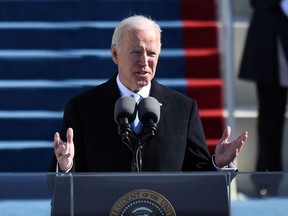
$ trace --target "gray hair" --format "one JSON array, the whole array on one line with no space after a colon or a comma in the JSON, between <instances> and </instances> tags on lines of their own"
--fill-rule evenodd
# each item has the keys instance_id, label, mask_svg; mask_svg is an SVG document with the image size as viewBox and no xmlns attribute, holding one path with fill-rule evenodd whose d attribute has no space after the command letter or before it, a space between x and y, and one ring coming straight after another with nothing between
<instances>
[{"instance_id":1,"label":"gray hair","mask_svg":"<svg viewBox=\"0 0 288 216\"><path fill-rule=\"evenodd\" d=\"M161 33L162 31L159 25L153 20L152 19L142 15L134 15L123 20L118 24L114 31L112 38L112 45L116 45L116 46L118 49L121 45L121 40L124 33L132 29L144 30L154 28L159 34L160 44L161 46Z\"/></svg>"}]
</instances>

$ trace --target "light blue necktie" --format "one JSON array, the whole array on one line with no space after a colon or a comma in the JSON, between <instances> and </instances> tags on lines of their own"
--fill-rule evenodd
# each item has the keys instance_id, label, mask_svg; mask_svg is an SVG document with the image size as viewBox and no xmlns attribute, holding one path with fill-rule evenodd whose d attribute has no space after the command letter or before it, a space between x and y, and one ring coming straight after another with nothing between
<instances>
[{"instance_id":1,"label":"light blue necktie","mask_svg":"<svg viewBox=\"0 0 288 216\"><path fill-rule=\"evenodd\" d=\"M133 123L132 124L132 128L135 133L139 134L141 130L142 125L140 121L139 122L138 114L138 110L137 110L135 119ZM141 95L135 93L132 95L130 96L133 97L137 104L139 104L139 103L141 99Z\"/></svg>"}]
</instances>

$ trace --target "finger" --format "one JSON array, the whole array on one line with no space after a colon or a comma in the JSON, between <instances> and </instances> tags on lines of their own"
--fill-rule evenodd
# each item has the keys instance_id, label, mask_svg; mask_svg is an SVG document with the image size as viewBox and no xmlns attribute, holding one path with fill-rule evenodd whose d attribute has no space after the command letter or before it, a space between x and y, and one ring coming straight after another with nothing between
<instances>
[{"instance_id":1,"label":"finger","mask_svg":"<svg viewBox=\"0 0 288 216\"><path fill-rule=\"evenodd\" d=\"M61 149L61 153L59 150L59 156L63 157L61 158L66 158L70 157L71 153L70 154L71 148L71 144L73 144L73 132L72 128L68 128L66 132L66 136L67 142L61 142L61 141L60 139L61 145L60 143Z\"/></svg>"},{"instance_id":2,"label":"finger","mask_svg":"<svg viewBox=\"0 0 288 216\"><path fill-rule=\"evenodd\" d=\"M246 131L244 132L235 140L234 145L236 147L234 147L236 150L236 154L237 156L245 144L248 138L248 132Z\"/></svg>"},{"instance_id":3,"label":"finger","mask_svg":"<svg viewBox=\"0 0 288 216\"><path fill-rule=\"evenodd\" d=\"M61 146L62 147L62 151L61 152L62 156L65 156L69 157L71 154L71 150L73 146L73 142L63 142Z\"/></svg>"},{"instance_id":4,"label":"finger","mask_svg":"<svg viewBox=\"0 0 288 216\"><path fill-rule=\"evenodd\" d=\"M242 141L240 142L239 143L235 150L235 155L237 158L238 155L241 151L245 143L245 142Z\"/></svg>"},{"instance_id":5,"label":"finger","mask_svg":"<svg viewBox=\"0 0 288 216\"><path fill-rule=\"evenodd\" d=\"M61 160L69 158L71 155L68 151L67 153L61 153L57 156L59 156L60 159L61 157Z\"/></svg>"},{"instance_id":6,"label":"finger","mask_svg":"<svg viewBox=\"0 0 288 216\"><path fill-rule=\"evenodd\" d=\"M237 142L236 143L241 145L241 146L246 143L246 142L248 138L248 133L249 132L245 131L236 139Z\"/></svg>"},{"instance_id":7,"label":"finger","mask_svg":"<svg viewBox=\"0 0 288 216\"><path fill-rule=\"evenodd\" d=\"M60 148L55 151L57 158L62 160L66 158L69 158L71 154L70 155L69 145L67 143L63 142L60 144Z\"/></svg>"},{"instance_id":8,"label":"finger","mask_svg":"<svg viewBox=\"0 0 288 216\"><path fill-rule=\"evenodd\" d=\"M54 147L57 152L61 152L67 148L66 146L67 144L61 140L60 136L58 132L57 131L54 135Z\"/></svg>"},{"instance_id":9,"label":"finger","mask_svg":"<svg viewBox=\"0 0 288 216\"><path fill-rule=\"evenodd\" d=\"M57 131L54 135L54 148L57 149L59 148L60 137L58 132Z\"/></svg>"},{"instance_id":10,"label":"finger","mask_svg":"<svg viewBox=\"0 0 288 216\"><path fill-rule=\"evenodd\" d=\"M68 128L66 133L67 143L72 143L73 141L73 129L72 128Z\"/></svg>"},{"instance_id":11,"label":"finger","mask_svg":"<svg viewBox=\"0 0 288 216\"><path fill-rule=\"evenodd\" d=\"M248 136L248 132L246 131L244 132L243 133L241 137L241 147L247 142Z\"/></svg>"},{"instance_id":12,"label":"finger","mask_svg":"<svg viewBox=\"0 0 288 216\"><path fill-rule=\"evenodd\" d=\"M242 135L243 136L243 140L246 142L248 138L248 132L246 131L244 131Z\"/></svg>"},{"instance_id":13,"label":"finger","mask_svg":"<svg viewBox=\"0 0 288 216\"><path fill-rule=\"evenodd\" d=\"M68 150L68 146L66 142L63 142L59 137L59 141L56 145L55 148L55 152L59 157L63 155L67 154Z\"/></svg>"},{"instance_id":14,"label":"finger","mask_svg":"<svg viewBox=\"0 0 288 216\"><path fill-rule=\"evenodd\" d=\"M220 140L222 143L225 142L227 142L231 134L231 127L230 126L226 126L225 131L224 131L222 136Z\"/></svg>"}]
</instances>

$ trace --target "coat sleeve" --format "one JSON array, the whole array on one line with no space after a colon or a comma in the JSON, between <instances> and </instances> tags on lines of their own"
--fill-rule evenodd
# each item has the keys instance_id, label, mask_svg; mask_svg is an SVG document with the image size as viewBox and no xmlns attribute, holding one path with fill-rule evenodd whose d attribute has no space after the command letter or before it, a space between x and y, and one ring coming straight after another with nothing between
<instances>
[{"instance_id":1,"label":"coat sleeve","mask_svg":"<svg viewBox=\"0 0 288 216\"><path fill-rule=\"evenodd\" d=\"M203 128L198 109L197 103L194 99L192 102L191 114L190 112L187 140L187 143L183 165L182 171L215 171L215 167L213 165L211 157L206 142L206 140Z\"/></svg>"}]
</instances>

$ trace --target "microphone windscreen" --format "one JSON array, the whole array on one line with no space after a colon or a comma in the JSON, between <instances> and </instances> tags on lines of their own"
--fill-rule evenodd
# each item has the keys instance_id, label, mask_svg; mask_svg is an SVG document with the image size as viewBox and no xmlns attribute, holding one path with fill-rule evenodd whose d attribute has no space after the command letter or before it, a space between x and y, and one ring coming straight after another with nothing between
<instances>
[{"instance_id":1,"label":"microphone windscreen","mask_svg":"<svg viewBox=\"0 0 288 216\"><path fill-rule=\"evenodd\" d=\"M146 97L140 101L138 111L139 118L142 123L144 123L152 119L154 123L158 123L160 119L160 104L157 99L156 99L152 97Z\"/></svg>"},{"instance_id":2,"label":"microphone windscreen","mask_svg":"<svg viewBox=\"0 0 288 216\"><path fill-rule=\"evenodd\" d=\"M124 118L128 118L129 123L131 123L134 121L136 112L135 113L136 107L137 105L135 100L131 97L127 96L122 96L116 101L114 111L114 118L117 124L119 124L121 119Z\"/></svg>"}]
</instances>

